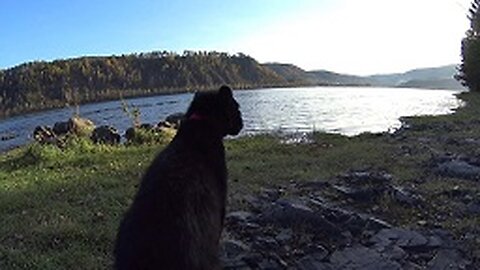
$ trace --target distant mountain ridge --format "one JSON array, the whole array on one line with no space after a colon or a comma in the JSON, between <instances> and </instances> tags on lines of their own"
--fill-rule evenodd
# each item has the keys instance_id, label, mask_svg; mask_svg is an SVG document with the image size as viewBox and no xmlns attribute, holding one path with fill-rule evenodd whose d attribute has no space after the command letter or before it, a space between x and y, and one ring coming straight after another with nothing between
<instances>
[{"instance_id":1,"label":"distant mountain ridge","mask_svg":"<svg viewBox=\"0 0 480 270\"><path fill-rule=\"evenodd\" d=\"M404 73L384 74L369 76L365 78L372 82L372 85L392 87L408 87L417 88L440 89L462 89L463 87L460 82L459 82L453 78L457 73L457 65L447 65L445 66L410 70Z\"/></svg>"},{"instance_id":2,"label":"distant mountain ridge","mask_svg":"<svg viewBox=\"0 0 480 270\"><path fill-rule=\"evenodd\" d=\"M341 74L329 71L324 70L310 71L306 71L296 66L291 64L271 63L267 63L262 65L272 70L287 80L288 82L296 84L318 85L323 86L366 86L371 85L371 81L366 78L358 76L352 75Z\"/></svg>"},{"instance_id":3,"label":"distant mountain ridge","mask_svg":"<svg viewBox=\"0 0 480 270\"><path fill-rule=\"evenodd\" d=\"M327 86L372 86L416 88L437 89L461 89L464 87L454 77L457 72L457 65L452 65L430 68L415 69L404 73L400 73L384 74L368 76L360 76L341 74L325 70L311 71L306 71L292 64L268 63L263 65L274 71L280 76L284 78L291 83L309 84Z\"/></svg>"},{"instance_id":4,"label":"distant mountain ridge","mask_svg":"<svg viewBox=\"0 0 480 270\"><path fill-rule=\"evenodd\" d=\"M185 51L182 55L170 52L156 52L104 57L84 57L46 62L35 62L27 63L5 70L0 70L0 118L28 112L128 97L175 93L191 91L203 91L215 88L222 84L228 84L237 89L275 87L322 86L366 86L407 87L441 89L458 89L463 87L452 77L457 73L455 65L424 69L417 69L403 73L366 76L347 75L324 70L306 71L292 64L271 63L261 64L251 57L241 53L230 55L226 53Z\"/></svg>"}]
</instances>

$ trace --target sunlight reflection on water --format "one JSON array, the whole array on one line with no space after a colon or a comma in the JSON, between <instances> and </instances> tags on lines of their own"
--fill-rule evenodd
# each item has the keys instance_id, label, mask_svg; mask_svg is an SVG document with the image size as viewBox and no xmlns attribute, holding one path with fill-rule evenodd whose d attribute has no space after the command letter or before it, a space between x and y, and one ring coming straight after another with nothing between
<instances>
[{"instance_id":1,"label":"sunlight reflection on water","mask_svg":"<svg viewBox=\"0 0 480 270\"><path fill-rule=\"evenodd\" d=\"M370 88L318 87L314 88L283 89L237 92L237 96L240 102L247 124L243 132L252 133L277 131L289 133L294 132L301 132L322 131L340 133L346 135L355 135L365 132L383 132L399 128L401 124L399 118L403 116L449 114L463 103L454 96L460 91L440 90L431 90L388 88Z\"/></svg>"},{"instance_id":2,"label":"sunlight reflection on water","mask_svg":"<svg viewBox=\"0 0 480 270\"><path fill-rule=\"evenodd\" d=\"M312 88L289 88L236 91L235 96L240 104L244 120L244 128L241 135L274 132L286 134L319 131L339 133L346 135L354 135L364 132L384 132L400 127L399 118L403 116L448 114L463 104L454 95L460 91L407 89L393 88L316 87ZM31 139L31 135L36 125L47 125L51 126L57 121L66 121L73 113L73 109L59 109L43 112L13 117L8 119L0 120L0 138L4 137L9 140L0 141L0 151L24 144ZM140 108L142 121L146 123L157 123L172 113L185 111L192 98L193 94L180 94L130 99L127 102ZM94 121L98 125L111 125L117 128L122 134L131 124L131 120L123 113L119 100L100 103L82 105L80 109L81 116L86 117Z\"/></svg>"}]
</instances>

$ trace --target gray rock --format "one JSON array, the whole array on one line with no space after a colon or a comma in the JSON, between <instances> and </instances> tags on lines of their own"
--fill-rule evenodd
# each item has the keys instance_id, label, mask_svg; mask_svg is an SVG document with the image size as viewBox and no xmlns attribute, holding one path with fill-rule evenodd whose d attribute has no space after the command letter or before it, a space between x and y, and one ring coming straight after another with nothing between
<instances>
[{"instance_id":1,"label":"gray rock","mask_svg":"<svg viewBox=\"0 0 480 270\"><path fill-rule=\"evenodd\" d=\"M312 182L307 182L300 184L299 188L300 187L301 188L313 190L324 190L324 189L329 187L330 185L331 184L325 181L310 181Z\"/></svg>"},{"instance_id":2,"label":"gray rock","mask_svg":"<svg viewBox=\"0 0 480 270\"><path fill-rule=\"evenodd\" d=\"M259 264L263 261L264 257L261 254L257 253L249 253L243 257L243 261L244 261L251 267L257 269Z\"/></svg>"},{"instance_id":3,"label":"gray rock","mask_svg":"<svg viewBox=\"0 0 480 270\"><path fill-rule=\"evenodd\" d=\"M318 261L325 261L327 258L329 254L329 251L322 246L318 246L318 245L313 249L313 252L309 252L310 255L305 256L307 257L311 257Z\"/></svg>"},{"instance_id":4,"label":"gray rock","mask_svg":"<svg viewBox=\"0 0 480 270\"><path fill-rule=\"evenodd\" d=\"M291 240L293 236L293 232L291 228L290 230L288 227L288 229L284 229L279 232L275 238L278 242L283 243L287 242Z\"/></svg>"},{"instance_id":5,"label":"gray rock","mask_svg":"<svg viewBox=\"0 0 480 270\"><path fill-rule=\"evenodd\" d=\"M439 237L435 235L431 235L433 236L429 236L428 239L427 247L431 248L432 249L439 248L443 246L444 246L444 241Z\"/></svg>"},{"instance_id":6,"label":"gray rock","mask_svg":"<svg viewBox=\"0 0 480 270\"><path fill-rule=\"evenodd\" d=\"M363 246L359 246L355 247L350 247L340 251L335 251L332 255L330 259L331 264L334 266L334 269L365 270L379 270L381 269L390 270L402 269L402 266L400 264L385 257L381 254L374 250Z\"/></svg>"},{"instance_id":7,"label":"gray rock","mask_svg":"<svg viewBox=\"0 0 480 270\"><path fill-rule=\"evenodd\" d=\"M454 236L448 231L441 229L435 229L428 232L430 233L429 242L428 246L439 247L445 249L454 249L457 245L456 241L454 240Z\"/></svg>"},{"instance_id":8,"label":"gray rock","mask_svg":"<svg viewBox=\"0 0 480 270\"><path fill-rule=\"evenodd\" d=\"M350 183L357 184L374 184L379 185L377 184L383 185L387 184L391 182L393 178L390 174L383 172L374 172L363 171L359 171L355 172L350 172L340 177Z\"/></svg>"},{"instance_id":9,"label":"gray rock","mask_svg":"<svg viewBox=\"0 0 480 270\"><path fill-rule=\"evenodd\" d=\"M253 220L254 216L254 214L250 212L244 211L237 211L229 213L228 213L225 218L225 220L227 223L236 224L243 224Z\"/></svg>"},{"instance_id":10,"label":"gray rock","mask_svg":"<svg viewBox=\"0 0 480 270\"><path fill-rule=\"evenodd\" d=\"M133 141L137 135L139 131L156 132L161 132L161 127L159 126L156 127L151 124L147 123L143 123L136 127L131 127L126 130L124 136L125 137L127 141Z\"/></svg>"},{"instance_id":11,"label":"gray rock","mask_svg":"<svg viewBox=\"0 0 480 270\"><path fill-rule=\"evenodd\" d=\"M371 238L370 241L379 247L386 247L395 245L404 248L414 248L427 247L429 242L427 238L418 232L405 229L401 228L393 228L389 229L383 229L378 233Z\"/></svg>"},{"instance_id":12,"label":"gray rock","mask_svg":"<svg viewBox=\"0 0 480 270\"><path fill-rule=\"evenodd\" d=\"M247 253L250 249L251 248L242 242L237 240L225 240L221 245L221 251L222 257L227 258L236 258Z\"/></svg>"},{"instance_id":13,"label":"gray rock","mask_svg":"<svg viewBox=\"0 0 480 270\"><path fill-rule=\"evenodd\" d=\"M131 128L128 128L125 132L124 137L128 140L126 141L130 141L134 139L135 135L135 128L133 127L129 127Z\"/></svg>"},{"instance_id":14,"label":"gray rock","mask_svg":"<svg viewBox=\"0 0 480 270\"><path fill-rule=\"evenodd\" d=\"M146 130L150 130L154 128L154 126L152 124L148 123L143 123L138 127L141 129Z\"/></svg>"},{"instance_id":15,"label":"gray rock","mask_svg":"<svg viewBox=\"0 0 480 270\"><path fill-rule=\"evenodd\" d=\"M480 203L478 202L470 202L467 206L467 213L471 215L480 215Z\"/></svg>"},{"instance_id":16,"label":"gray rock","mask_svg":"<svg viewBox=\"0 0 480 270\"><path fill-rule=\"evenodd\" d=\"M382 254L382 256L384 256L390 259L395 260L400 260L406 257L407 253L401 248L397 246L383 246L377 245L373 247L376 251Z\"/></svg>"},{"instance_id":17,"label":"gray rock","mask_svg":"<svg viewBox=\"0 0 480 270\"><path fill-rule=\"evenodd\" d=\"M334 185L333 188L337 191L346 196L356 201L363 202L369 202L373 201L383 194L385 190L386 189L382 186L357 187L342 186L338 185Z\"/></svg>"},{"instance_id":18,"label":"gray rock","mask_svg":"<svg viewBox=\"0 0 480 270\"><path fill-rule=\"evenodd\" d=\"M0 141L8 141L13 139L17 137L19 135L17 135L13 133L8 133L6 134L0 135Z\"/></svg>"},{"instance_id":19,"label":"gray rock","mask_svg":"<svg viewBox=\"0 0 480 270\"><path fill-rule=\"evenodd\" d=\"M72 122L68 121L66 122L56 122L53 127L53 132L57 135L64 135L72 131L73 127Z\"/></svg>"},{"instance_id":20,"label":"gray rock","mask_svg":"<svg viewBox=\"0 0 480 270\"><path fill-rule=\"evenodd\" d=\"M462 269L466 269L470 263L462 257L460 253L456 250L447 249L439 250L431 261L429 261L427 269L436 270L447 270Z\"/></svg>"},{"instance_id":21,"label":"gray rock","mask_svg":"<svg viewBox=\"0 0 480 270\"><path fill-rule=\"evenodd\" d=\"M281 265L276 261L272 259L263 259L258 265L258 269L263 270L275 270L282 269Z\"/></svg>"},{"instance_id":22,"label":"gray rock","mask_svg":"<svg viewBox=\"0 0 480 270\"><path fill-rule=\"evenodd\" d=\"M367 221L365 225L364 230L369 230L378 231L382 229L391 228L392 228L392 225L385 221L374 217L369 217L365 220Z\"/></svg>"},{"instance_id":23,"label":"gray rock","mask_svg":"<svg viewBox=\"0 0 480 270\"><path fill-rule=\"evenodd\" d=\"M68 124L71 128L70 132L79 136L83 136L85 137L90 136L92 132L95 128L95 124L91 120L77 116L73 116L68 120Z\"/></svg>"},{"instance_id":24,"label":"gray rock","mask_svg":"<svg viewBox=\"0 0 480 270\"><path fill-rule=\"evenodd\" d=\"M330 222L301 202L295 202L290 200L282 199L276 202L270 207L264 211L261 215L260 221L273 224L284 227L288 227L296 225L306 225L321 231L340 233L339 228Z\"/></svg>"},{"instance_id":25,"label":"gray rock","mask_svg":"<svg viewBox=\"0 0 480 270\"><path fill-rule=\"evenodd\" d=\"M165 120L168 126L173 128L178 129L181 123L185 117L185 114L183 113L174 113L172 114L167 116Z\"/></svg>"},{"instance_id":26,"label":"gray rock","mask_svg":"<svg viewBox=\"0 0 480 270\"><path fill-rule=\"evenodd\" d=\"M248 263L241 258L234 258L232 259L220 257L220 260L223 267L223 269L240 270L248 270L252 269L248 264Z\"/></svg>"},{"instance_id":27,"label":"gray rock","mask_svg":"<svg viewBox=\"0 0 480 270\"><path fill-rule=\"evenodd\" d=\"M220 252L220 259L223 265L224 269L246 270L251 269L243 258L247 256L246 254L250 251L250 247L242 242L237 240L233 240L229 239L222 242Z\"/></svg>"},{"instance_id":28,"label":"gray rock","mask_svg":"<svg viewBox=\"0 0 480 270\"><path fill-rule=\"evenodd\" d=\"M419 196L415 195L401 187L393 186L391 189L391 195L394 200L401 204L406 205L412 207L418 207L421 201Z\"/></svg>"},{"instance_id":29,"label":"gray rock","mask_svg":"<svg viewBox=\"0 0 480 270\"><path fill-rule=\"evenodd\" d=\"M254 247L259 249L262 250L274 250L279 247L279 243L272 237L264 236L256 236L254 242Z\"/></svg>"},{"instance_id":30,"label":"gray rock","mask_svg":"<svg viewBox=\"0 0 480 270\"><path fill-rule=\"evenodd\" d=\"M301 270L329 270L338 269L333 267L330 263L324 261L327 257L323 255L325 254L319 254L315 253L313 254L307 255L302 258L298 261L297 268Z\"/></svg>"},{"instance_id":31,"label":"gray rock","mask_svg":"<svg viewBox=\"0 0 480 270\"><path fill-rule=\"evenodd\" d=\"M452 160L454 161L449 161L442 163L438 165L435 171L442 176L455 177L464 179L477 180L480 178L480 167L470 164L465 161L459 160Z\"/></svg>"},{"instance_id":32,"label":"gray rock","mask_svg":"<svg viewBox=\"0 0 480 270\"><path fill-rule=\"evenodd\" d=\"M121 137L118 132L114 127L103 125L105 126L101 126L94 129L91 135L91 138L94 143L115 144L121 143L120 142L120 137Z\"/></svg>"},{"instance_id":33,"label":"gray rock","mask_svg":"<svg viewBox=\"0 0 480 270\"><path fill-rule=\"evenodd\" d=\"M283 192L279 189L262 189L261 194L262 192L261 196L262 198L270 201L274 201L279 199L282 193Z\"/></svg>"},{"instance_id":34,"label":"gray rock","mask_svg":"<svg viewBox=\"0 0 480 270\"><path fill-rule=\"evenodd\" d=\"M53 143L56 141L56 137L55 134L51 128L47 126L37 126L34 130L33 134L33 138L38 142L43 143Z\"/></svg>"},{"instance_id":35,"label":"gray rock","mask_svg":"<svg viewBox=\"0 0 480 270\"><path fill-rule=\"evenodd\" d=\"M249 194L246 195L241 199L246 203L254 210L258 210L260 211L264 209L266 205L265 201L264 201L257 197Z\"/></svg>"}]
</instances>

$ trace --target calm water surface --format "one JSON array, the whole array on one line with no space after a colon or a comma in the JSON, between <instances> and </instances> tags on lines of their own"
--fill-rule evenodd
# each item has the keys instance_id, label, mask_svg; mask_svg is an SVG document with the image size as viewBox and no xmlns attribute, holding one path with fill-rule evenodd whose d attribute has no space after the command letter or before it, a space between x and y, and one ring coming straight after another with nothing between
<instances>
[{"instance_id":1,"label":"calm water surface","mask_svg":"<svg viewBox=\"0 0 480 270\"><path fill-rule=\"evenodd\" d=\"M291 88L236 91L235 96L240 104L245 126L241 134L254 134L270 132L297 133L320 131L339 133L346 135L354 135L364 132L378 132L391 131L401 126L399 118L403 116L448 114L460 106L461 102L454 95L460 91L387 88L373 88L316 87L312 88ZM52 126L55 122L67 120L73 113L73 109L59 109L0 120L0 137L15 136L11 140L0 141L0 152L26 143L31 140L31 134L37 125L47 125ZM172 113L185 111L193 96L191 93L130 99L127 102L140 108L142 123L157 123ZM131 124L131 120L123 113L120 101L112 101L85 105L80 106L80 115L92 120L98 125L112 125L123 133Z\"/></svg>"}]
</instances>

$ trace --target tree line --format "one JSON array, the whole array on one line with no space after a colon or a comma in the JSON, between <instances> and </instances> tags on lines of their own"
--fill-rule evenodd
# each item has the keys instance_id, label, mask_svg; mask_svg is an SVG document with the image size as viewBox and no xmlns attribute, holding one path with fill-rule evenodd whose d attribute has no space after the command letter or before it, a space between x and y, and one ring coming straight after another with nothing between
<instances>
[{"instance_id":1,"label":"tree line","mask_svg":"<svg viewBox=\"0 0 480 270\"><path fill-rule=\"evenodd\" d=\"M470 29L466 33L466 37L462 41L461 48L462 62L460 66L460 72L457 78L472 91L480 91L480 0L473 0L468 15L470 22Z\"/></svg>"},{"instance_id":2,"label":"tree line","mask_svg":"<svg viewBox=\"0 0 480 270\"><path fill-rule=\"evenodd\" d=\"M200 91L217 88L222 84L228 84L235 88L247 88L293 85L267 67L261 65L254 59L244 54L239 53L234 55L218 52L206 52L186 51L182 54L171 52L155 52L104 57L85 57L47 62L40 61L27 63L5 70L0 70L0 117L45 109L76 105L84 103L115 99L126 97L193 91Z\"/></svg>"}]
</instances>

